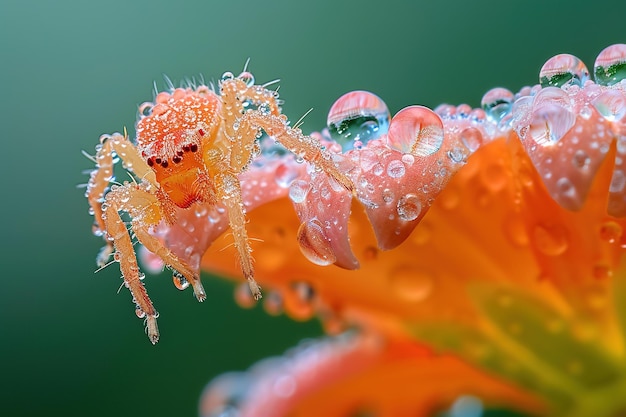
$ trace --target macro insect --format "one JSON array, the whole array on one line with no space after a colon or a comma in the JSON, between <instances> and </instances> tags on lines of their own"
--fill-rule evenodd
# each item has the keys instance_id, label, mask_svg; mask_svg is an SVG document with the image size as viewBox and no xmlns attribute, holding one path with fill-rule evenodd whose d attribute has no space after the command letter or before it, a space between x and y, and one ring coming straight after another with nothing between
<instances>
[{"instance_id":1,"label":"macro insect","mask_svg":"<svg viewBox=\"0 0 626 417\"><path fill-rule=\"evenodd\" d=\"M269 84L255 85L253 75L245 69L238 77L227 71L220 79L217 92L212 86L192 84L157 93L155 99L140 106L135 141L131 142L126 133L102 136L94 158L96 169L91 172L86 193L91 213L95 216L94 233L103 236L106 243L96 259L100 268L108 263L111 256L119 263L124 284L131 292L138 317L145 318L148 337L154 345L158 340L157 313L143 283L134 248L134 239L160 258L173 272L174 280L185 281L192 286L196 299L201 302L207 298L201 282L198 268L190 265L165 246L153 232L161 224L176 225L178 210L193 210L195 205L224 206L243 274L255 299L261 299L261 291L254 278L254 270L239 177L260 151L258 140L263 131L286 149L324 172L349 191L354 190L351 180L336 167L330 155L316 139L302 134L299 128L290 126L287 117L282 114L277 92L266 88ZM114 182L114 165L120 160L133 179L120 184ZM125 212L130 218L129 228L119 212Z\"/></svg>"}]
</instances>

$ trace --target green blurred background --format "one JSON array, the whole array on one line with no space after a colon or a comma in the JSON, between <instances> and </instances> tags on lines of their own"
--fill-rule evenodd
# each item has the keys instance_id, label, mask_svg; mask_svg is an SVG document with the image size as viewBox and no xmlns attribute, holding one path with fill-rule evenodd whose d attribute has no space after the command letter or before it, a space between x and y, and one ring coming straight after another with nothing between
<instances>
[{"instance_id":1,"label":"green blurred background","mask_svg":"<svg viewBox=\"0 0 626 417\"><path fill-rule=\"evenodd\" d=\"M159 310L162 341L151 347L125 289L118 294L119 272L114 266L94 275L95 256L102 242L90 233L92 220L78 184L87 181L81 171L92 166L79 150L93 151L100 134L133 127L137 104L152 98L152 81L163 87L163 73L175 81L199 74L212 81L228 70L238 73L250 56L250 69L262 83L280 77L285 113L294 121L312 107L303 129L321 129L332 101L349 90L368 89L385 99L392 113L409 104L468 103L476 107L489 87L504 86L514 90L537 81L539 68L551 55L566 52L580 56L590 69L598 52L610 44L626 42L626 1L593 2L487 1L404 2L396 1L196 1L29 1L1 0L0 5L0 51L2 163L1 261L0 318L0 414L8 416L118 416L196 416L197 399L206 382L223 371L244 369L258 359L280 353L304 337L321 334L317 323L293 323L283 317L268 317L261 308L242 310L234 304L231 284L205 276L209 298L203 305L194 301L191 291L177 292L168 275L147 278L147 286Z\"/></svg>"}]
</instances>

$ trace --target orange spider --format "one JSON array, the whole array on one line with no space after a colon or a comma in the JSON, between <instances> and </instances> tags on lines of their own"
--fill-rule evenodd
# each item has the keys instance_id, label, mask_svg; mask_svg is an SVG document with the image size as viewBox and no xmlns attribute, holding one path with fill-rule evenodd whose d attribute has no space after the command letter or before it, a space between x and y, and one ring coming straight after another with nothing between
<instances>
[{"instance_id":1,"label":"orange spider","mask_svg":"<svg viewBox=\"0 0 626 417\"><path fill-rule=\"evenodd\" d=\"M335 166L328 151L314 138L303 135L298 127L290 127L286 116L281 114L276 92L255 84L253 75L245 70L237 77L227 71L219 82L219 94L206 85L189 86L158 93L153 103L144 103L139 108L140 116L136 126L136 145L124 134L103 135L95 157L96 168L91 174L86 193L95 220L94 234L104 236L106 244L97 257L98 266L104 266L114 251L114 261L119 262L124 284L131 292L138 316L145 319L149 339L154 345L158 340L157 313L144 287L134 251L132 235L144 246L159 257L173 272L175 282L191 285L198 301L205 301L206 294L200 281L198 265L190 265L166 247L151 231L161 222L171 225L176 223L178 210L191 210L198 204L213 206L223 205L227 212L243 274L255 299L261 298L261 291L254 278L254 272L238 175L243 173L260 150L258 139L263 131L287 149L323 171L348 190L353 191L352 181ZM111 185L116 154L122 162L124 167L135 174L134 181ZM129 233L119 211L127 212L131 219Z\"/></svg>"}]
</instances>

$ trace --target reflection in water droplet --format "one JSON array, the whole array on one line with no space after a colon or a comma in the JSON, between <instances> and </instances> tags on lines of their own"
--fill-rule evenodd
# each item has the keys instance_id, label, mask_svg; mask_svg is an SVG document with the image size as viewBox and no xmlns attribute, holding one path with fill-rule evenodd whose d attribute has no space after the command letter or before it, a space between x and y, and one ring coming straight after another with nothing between
<instances>
[{"instance_id":1,"label":"reflection in water droplet","mask_svg":"<svg viewBox=\"0 0 626 417\"><path fill-rule=\"evenodd\" d=\"M403 177L405 173L405 169L404 164L400 161L396 160L393 160L388 164L387 169L387 175L392 178L399 178Z\"/></svg>"},{"instance_id":2,"label":"reflection in water droplet","mask_svg":"<svg viewBox=\"0 0 626 417\"><path fill-rule=\"evenodd\" d=\"M388 144L390 148L397 150L403 153L409 153L415 156L427 156L432 154L439 150L443 142L444 136L443 124L438 115L428 108L421 106L411 106L403 109L394 116L390 125L388 137Z\"/></svg>"},{"instance_id":3,"label":"reflection in water droplet","mask_svg":"<svg viewBox=\"0 0 626 417\"><path fill-rule=\"evenodd\" d=\"M549 59L543 66L540 71L539 80L542 87L554 86L555 87L560 87L566 84L583 85L589 77L589 72L585 65L581 60L574 56L569 54L560 54Z\"/></svg>"},{"instance_id":4,"label":"reflection in water droplet","mask_svg":"<svg viewBox=\"0 0 626 417\"><path fill-rule=\"evenodd\" d=\"M398 297L405 301L414 302L419 302L424 300L432 293L434 282L432 274L427 271L413 267L407 266L401 266L390 271L389 277L389 281L393 291Z\"/></svg>"},{"instance_id":5,"label":"reflection in water droplet","mask_svg":"<svg viewBox=\"0 0 626 417\"><path fill-rule=\"evenodd\" d=\"M507 89L503 88L493 88L484 95L481 102L481 106L485 111L486 115L497 123L510 113L514 99L513 93Z\"/></svg>"},{"instance_id":6,"label":"reflection in water droplet","mask_svg":"<svg viewBox=\"0 0 626 417\"><path fill-rule=\"evenodd\" d=\"M183 290L189 287L189 283L183 275L179 273L175 272L172 277L175 287L180 290Z\"/></svg>"},{"instance_id":7,"label":"reflection in water droplet","mask_svg":"<svg viewBox=\"0 0 626 417\"><path fill-rule=\"evenodd\" d=\"M621 238L623 231L621 225L613 221L607 221L602 224L599 232L600 234L600 238L606 242L613 243L617 241Z\"/></svg>"},{"instance_id":8,"label":"reflection in water droplet","mask_svg":"<svg viewBox=\"0 0 626 417\"><path fill-rule=\"evenodd\" d=\"M506 219L503 224L503 229L507 237L511 243L516 246L521 247L528 245L529 239L525 224L523 219L518 215L516 216L512 215Z\"/></svg>"},{"instance_id":9,"label":"reflection in water droplet","mask_svg":"<svg viewBox=\"0 0 626 417\"><path fill-rule=\"evenodd\" d=\"M550 146L557 142L571 129L575 122L576 118L572 112L556 104L546 104L534 110L531 117L531 123L528 130L528 134L538 144L544 146Z\"/></svg>"},{"instance_id":10,"label":"reflection in water droplet","mask_svg":"<svg viewBox=\"0 0 626 417\"><path fill-rule=\"evenodd\" d=\"M618 121L624 118L626 111L626 95L623 91L617 90L609 90L604 92L593 100L593 105L604 118L610 121Z\"/></svg>"},{"instance_id":11,"label":"reflection in water droplet","mask_svg":"<svg viewBox=\"0 0 626 417\"><path fill-rule=\"evenodd\" d=\"M619 83L621 80L626 79L626 44L615 44L604 49L598 56L594 65L594 79L597 84L608 86Z\"/></svg>"},{"instance_id":12,"label":"reflection in water droplet","mask_svg":"<svg viewBox=\"0 0 626 417\"><path fill-rule=\"evenodd\" d=\"M355 142L360 142L360 147L388 132L390 116L387 106L378 96L366 91L354 91L341 96L332 106L327 117L327 124L331 137L342 146L344 151L355 148Z\"/></svg>"},{"instance_id":13,"label":"reflection in water droplet","mask_svg":"<svg viewBox=\"0 0 626 417\"><path fill-rule=\"evenodd\" d=\"M557 225L544 226L540 225L536 226L533 231L533 244L538 251L549 256L557 256L562 254L568 249L568 241L567 232L563 226L557 224Z\"/></svg>"},{"instance_id":14,"label":"reflection in water droplet","mask_svg":"<svg viewBox=\"0 0 626 417\"><path fill-rule=\"evenodd\" d=\"M331 246L330 241L326 235L322 223L315 218L305 223L301 224L297 234L297 238L302 253L313 263L324 266L332 264L336 261L336 257Z\"/></svg>"},{"instance_id":15,"label":"reflection in water droplet","mask_svg":"<svg viewBox=\"0 0 626 417\"><path fill-rule=\"evenodd\" d=\"M421 203L417 195L413 194L406 194L399 199L397 205L397 211L400 218L406 221L411 221L417 219L420 213L422 208Z\"/></svg>"},{"instance_id":16,"label":"reflection in water droplet","mask_svg":"<svg viewBox=\"0 0 626 417\"><path fill-rule=\"evenodd\" d=\"M626 177L622 170L615 170L612 177L611 182L609 189L609 192L614 193L619 193L623 191L626 186Z\"/></svg>"},{"instance_id":17,"label":"reflection in water droplet","mask_svg":"<svg viewBox=\"0 0 626 417\"><path fill-rule=\"evenodd\" d=\"M291 200L295 203L300 203L304 202L308 193L310 189L310 184L303 180L297 180L292 182L289 188L289 196Z\"/></svg>"},{"instance_id":18,"label":"reflection in water droplet","mask_svg":"<svg viewBox=\"0 0 626 417\"><path fill-rule=\"evenodd\" d=\"M145 318L146 314L141 308L139 305L137 305L135 311L137 317L141 319Z\"/></svg>"}]
</instances>

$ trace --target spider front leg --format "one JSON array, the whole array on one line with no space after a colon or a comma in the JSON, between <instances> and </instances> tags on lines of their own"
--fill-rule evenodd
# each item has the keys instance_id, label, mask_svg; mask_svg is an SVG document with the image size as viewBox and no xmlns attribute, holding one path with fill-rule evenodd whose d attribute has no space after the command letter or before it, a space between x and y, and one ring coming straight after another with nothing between
<instances>
[{"instance_id":1,"label":"spider front leg","mask_svg":"<svg viewBox=\"0 0 626 417\"><path fill-rule=\"evenodd\" d=\"M106 229L102 216L102 205L107 188L114 177L115 155L119 156L125 168L137 175L142 181L146 181L152 185L158 187L154 173L140 156L133 144L129 141L126 134L116 133L112 135L103 135L100 139L100 145L96 148L97 152L94 158L97 168L91 172L87 187L86 196L94 217L94 233L101 236ZM113 248L108 241L97 256L97 263L99 267L104 266L112 252Z\"/></svg>"}]
</instances>

